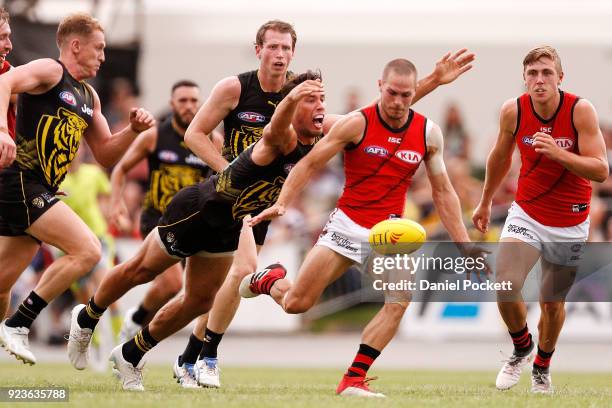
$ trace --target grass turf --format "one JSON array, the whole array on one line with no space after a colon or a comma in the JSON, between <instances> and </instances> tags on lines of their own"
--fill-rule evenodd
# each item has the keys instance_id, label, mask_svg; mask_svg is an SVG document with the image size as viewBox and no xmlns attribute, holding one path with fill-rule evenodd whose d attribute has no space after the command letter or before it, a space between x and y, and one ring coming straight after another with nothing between
<instances>
[{"instance_id":1,"label":"grass turf","mask_svg":"<svg viewBox=\"0 0 612 408\"><path fill-rule=\"evenodd\" d=\"M144 376L146 392L142 393L130 393L122 391L118 382L110 373L78 372L65 364L41 364L31 367L6 362L0 364L0 386L35 387L61 386L70 388L70 403L54 403L50 406L101 407L200 407L204 406L235 407L374 407L414 406L423 407L445 407L450 406L473 407L493 406L497 408L522 406L527 407L591 407L608 406L612 400L612 374L553 373L553 381L556 391L553 396L533 395L529 393L530 379L526 372L518 386L502 393L494 388L495 372L394 371L372 369L371 374L381 376L373 385L373 389L387 394L388 398L371 400L337 397L334 392L342 370L314 369L242 368L232 367L224 368L222 374L223 388L217 390L209 389L183 390L172 380L171 367L152 366L146 367ZM25 407L30 406L40 407L41 403L14 403L9 406ZM10 405L0 402L0 407Z\"/></svg>"}]
</instances>

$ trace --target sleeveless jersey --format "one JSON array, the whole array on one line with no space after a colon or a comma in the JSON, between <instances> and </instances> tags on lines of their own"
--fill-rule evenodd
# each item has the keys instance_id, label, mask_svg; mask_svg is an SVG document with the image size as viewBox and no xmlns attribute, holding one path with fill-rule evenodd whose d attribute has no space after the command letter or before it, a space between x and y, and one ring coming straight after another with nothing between
<instances>
[{"instance_id":1,"label":"sleeveless jersey","mask_svg":"<svg viewBox=\"0 0 612 408\"><path fill-rule=\"evenodd\" d=\"M241 91L238 105L226 116L223 122L225 135L223 152L223 156L230 162L249 146L261 138L263 133L263 128L269 123L277 105L282 100L282 96L280 92L263 92L257 76L257 70L246 72L238 75L241 87Z\"/></svg>"},{"instance_id":2,"label":"sleeveless jersey","mask_svg":"<svg viewBox=\"0 0 612 408\"><path fill-rule=\"evenodd\" d=\"M396 130L384 122L380 115L378 103L360 111L366 119L366 125L363 137L358 145L347 148L344 153L344 167L346 179L343 193L337 206L359 225L369 228L392 215L400 216L403 212L407 191L411 184L413 176L426 154L426 144L425 140L427 120L424 116L410 110L406 124Z\"/></svg>"},{"instance_id":3,"label":"sleeveless jersey","mask_svg":"<svg viewBox=\"0 0 612 408\"><path fill-rule=\"evenodd\" d=\"M543 132L552 136L558 146L571 152L578 153L578 135L573 122L573 112L579 97L560 90L560 103L554 115L548 120L541 118L535 111L529 94L525 93L517 99L518 116L516 130L514 136L521 155L521 163L516 202L528 215L543 225L558 227L566 227L576 225L586 220L588 216L592 189L590 181L571 172L559 163L536 152L532 146L533 136L536 132Z\"/></svg>"},{"instance_id":4,"label":"sleeveless jersey","mask_svg":"<svg viewBox=\"0 0 612 408\"><path fill-rule=\"evenodd\" d=\"M9 135L15 140L15 130L16 122L15 107L13 103L9 103L7 114L7 123ZM10 70L11 66L9 62L5 60L0 68L0 75Z\"/></svg>"},{"instance_id":5,"label":"sleeveless jersey","mask_svg":"<svg viewBox=\"0 0 612 408\"><path fill-rule=\"evenodd\" d=\"M155 149L148 157L149 175L148 189L145 196L144 209L153 208L163 213L171 199L181 188L203 181L209 174L209 168L204 162L189 150L185 143L182 135L177 132L172 123L172 114L157 127L157 141Z\"/></svg>"},{"instance_id":6,"label":"sleeveless jersey","mask_svg":"<svg viewBox=\"0 0 612 408\"><path fill-rule=\"evenodd\" d=\"M11 167L23 171L24 175L36 178L51 190L56 191L66 174L69 166L77 152L82 137L86 129L92 123L94 100L92 90L86 83L73 78L62 63L58 61L63 69L63 74L58 84L44 94L36 95L24 93L20 94L18 100L18 113L16 128L16 136L17 154L16 159Z\"/></svg>"},{"instance_id":7,"label":"sleeveless jersey","mask_svg":"<svg viewBox=\"0 0 612 408\"><path fill-rule=\"evenodd\" d=\"M232 203L232 215L234 219L240 219L248 214L255 215L274 204L278 197L287 176L296 163L312 149L313 145L304 145L299 142L293 151L284 156L280 155L269 164L261 167L252 161L252 154L255 144L251 145L242 153L220 174L213 176L217 195L221 201Z\"/></svg>"}]
</instances>

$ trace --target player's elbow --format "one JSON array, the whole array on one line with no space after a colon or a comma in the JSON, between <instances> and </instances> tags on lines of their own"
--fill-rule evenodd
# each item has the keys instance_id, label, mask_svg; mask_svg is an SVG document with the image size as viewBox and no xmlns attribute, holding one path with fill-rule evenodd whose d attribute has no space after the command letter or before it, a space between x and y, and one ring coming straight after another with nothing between
<instances>
[{"instance_id":1,"label":"player's elbow","mask_svg":"<svg viewBox=\"0 0 612 408\"><path fill-rule=\"evenodd\" d=\"M601 161L599 165L595 175L594 176L593 181L600 183L602 183L606 181L609 175L609 166L607 162L605 161Z\"/></svg>"}]
</instances>

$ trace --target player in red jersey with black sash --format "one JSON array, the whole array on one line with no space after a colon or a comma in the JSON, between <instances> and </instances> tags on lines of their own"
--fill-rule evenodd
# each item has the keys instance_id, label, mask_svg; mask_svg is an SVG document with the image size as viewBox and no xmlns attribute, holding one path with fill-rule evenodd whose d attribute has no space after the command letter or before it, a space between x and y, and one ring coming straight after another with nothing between
<instances>
[{"instance_id":1,"label":"player in red jersey with black sash","mask_svg":"<svg viewBox=\"0 0 612 408\"><path fill-rule=\"evenodd\" d=\"M541 256L542 284L540 295L541 316L538 326L538 347L532 371L532 393L552 393L549 364L565 318L564 299L573 282L575 272L588 236L591 180L602 182L609 176L605 144L598 122L596 111L588 101L559 89L563 76L560 58L554 48L546 46L532 49L523 60L525 83L528 91L516 99L508 100L501 108L499 138L488 159L485 185L481 201L473 215L474 224L481 231L486 232L490 218L492 197L510 168L514 147L518 147L522 159L516 198L510 209L502 232L496 270L498 281L512 281L513 292L507 298L498 294L498 306L514 344L514 351L497 376L496 385L498 389L508 389L518 383L522 368L532 360L535 346L526 324L527 309L520 292L527 275Z\"/></svg>"},{"instance_id":2,"label":"player in red jersey with black sash","mask_svg":"<svg viewBox=\"0 0 612 408\"><path fill-rule=\"evenodd\" d=\"M470 241L462 220L459 200L449 180L443 160L443 137L439 126L409 108L415 98L417 81L416 69L412 63L403 59L396 59L388 63L379 82L380 94L379 102L340 120L332 129L291 172L275 205L252 220L253 226L261 220L283 215L287 206L317 170L321 169L333 156L344 150L346 179L344 192L316 244L304 261L294 284L285 278L284 267L270 267L262 272L247 276L241 285L241 293L245 298L267 293L288 313L303 313L314 305L327 285L339 278L351 265L364 263L372 251L368 243L369 230L373 225L394 215L402 216L407 192L417 167L424 161L432 188L433 200L453 241L465 243ZM410 300L406 293L386 297L384 306L364 330L358 353L336 390L337 394L380 397L385 395L370 391L366 376L368 369L395 334Z\"/></svg>"}]
</instances>

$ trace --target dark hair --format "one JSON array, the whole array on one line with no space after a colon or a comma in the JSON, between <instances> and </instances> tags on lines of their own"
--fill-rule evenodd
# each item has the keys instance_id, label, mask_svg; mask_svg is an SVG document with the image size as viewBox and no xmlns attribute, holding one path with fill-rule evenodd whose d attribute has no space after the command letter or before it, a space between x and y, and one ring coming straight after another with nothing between
<instances>
[{"instance_id":1,"label":"dark hair","mask_svg":"<svg viewBox=\"0 0 612 408\"><path fill-rule=\"evenodd\" d=\"M194 87L199 88L199 85L193 81L189 80L179 80L172 85L171 92L172 94L177 88L182 87Z\"/></svg>"},{"instance_id":2,"label":"dark hair","mask_svg":"<svg viewBox=\"0 0 612 408\"><path fill-rule=\"evenodd\" d=\"M307 80L322 80L322 76L320 70L316 69L318 70L312 71L314 70L309 70L303 73L297 75L293 75L287 79L287 81L281 90L281 94L283 98L287 96L295 87Z\"/></svg>"},{"instance_id":3,"label":"dark hair","mask_svg":"<svg viewBox=\"0 0 612 408\"><path fill-rule=\"evenodd\" d=\"M269 30L277 31L281 33L290 33L292 40L292 49L295 49L295 45L297 41L297 35L293 26L289 23L279 20L270 20L261 26L257 31L255 45L263 46L264 39L265 33Z\"/></svg>"},{"instance_id":4,"label":"dark hair","mask_svg":"<svg viewBox=\"0 0 612 408\"><path fill-rule=\"evenodd\" d=\"M417 75L417 71L415 65L411 62L405 59L398 58L400 59L395 59L387 63L383 71L382 79L385 80L387 77L390 71L392 71L400 75L410 75L412 74Z\"/></svg>"}]
</instances>

